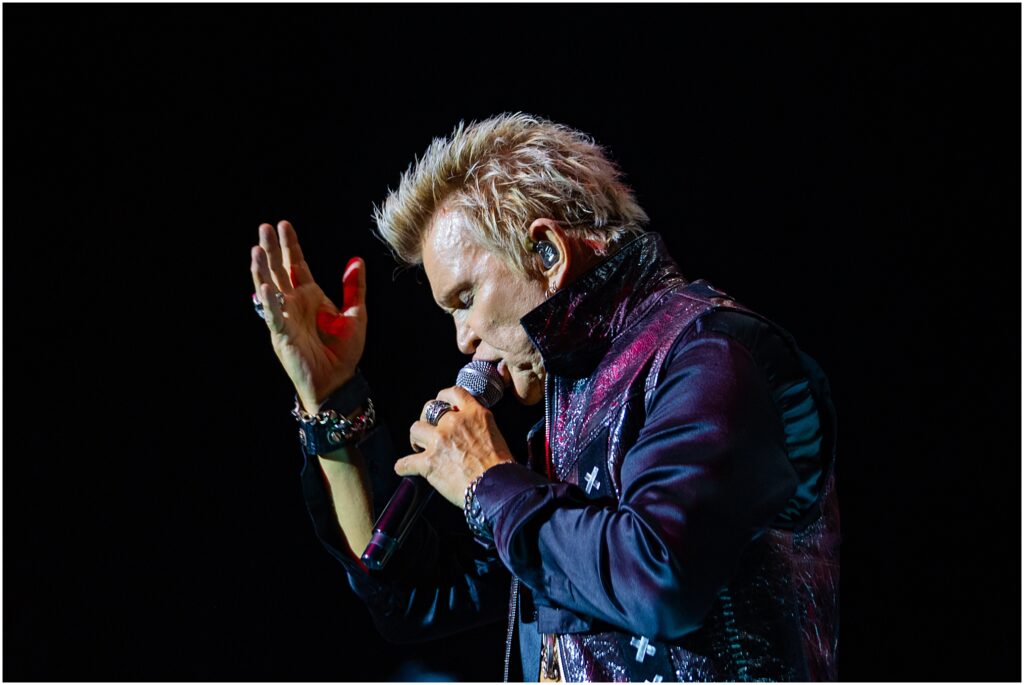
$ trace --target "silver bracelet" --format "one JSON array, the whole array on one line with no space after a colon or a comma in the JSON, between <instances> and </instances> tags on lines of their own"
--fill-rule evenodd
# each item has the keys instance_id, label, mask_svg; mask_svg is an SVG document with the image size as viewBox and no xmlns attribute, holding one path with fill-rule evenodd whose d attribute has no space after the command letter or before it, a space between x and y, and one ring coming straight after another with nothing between
<instances>
[{"instance_id":1,"label":"silver bracelet","mask_svg":"<svg viewBox=\"0 0 1024 685\"><path fill-rule=\"evenodd\" d=\"M319 454L335 450L358 441L367 430L375 424L375 411L372 401L367 397L364 412L350 419L333 410L326 410L313 415L303 410L297 398L292 414L299 423L299 436L304 450L308 455Z\"/></svg>"},{"instance_id":2,"label":"silver bracelet","mask_svg":"<svg viewBox=\"0 0 1024 685\"><path fill-rule=\"evenodd\" d=\"M478 541L488 546L492 544L494 540L493 533L482 511L482 506L476 496L476 489L486 473L486 471L467 486L465 493L464 513L468 527Z\"/></svg>"}]
</instances>

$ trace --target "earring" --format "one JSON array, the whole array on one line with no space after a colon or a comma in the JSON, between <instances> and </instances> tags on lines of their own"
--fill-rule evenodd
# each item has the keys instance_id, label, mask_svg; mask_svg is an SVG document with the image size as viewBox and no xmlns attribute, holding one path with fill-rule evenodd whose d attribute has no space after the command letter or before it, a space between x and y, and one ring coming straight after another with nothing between
<instances>
[{"instance_id":1,"label":"earring","mask_svg":"<svg viewBox=\"0 0 1024 685\"><path fill-rule=\"evenodd\" d=\"M549 296L551 296L555 295L558 291L558 287L554 284L553 284L548 288L547 292Z\"/></svg>"}]
</instances>

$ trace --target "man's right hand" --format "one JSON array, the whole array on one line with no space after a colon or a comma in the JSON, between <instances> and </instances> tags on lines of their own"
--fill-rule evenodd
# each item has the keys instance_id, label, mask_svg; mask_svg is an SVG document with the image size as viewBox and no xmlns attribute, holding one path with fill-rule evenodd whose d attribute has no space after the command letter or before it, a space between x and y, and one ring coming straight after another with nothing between
<instances>
[{"instance_id":1,"label":"man's right hand","mask_svg":"<svg viewBox=\"0 0 1024 685\"><path fill-rule=\"evenodd\" d=\"M259 225L259 246L253 246L251 270L255 289L261 301L275 353L292 382L306 411L315 413L323 401L353 376L364 349L367 319L365 303L365 263L358 257L350 260L343 276L344 309L339 310L315 282L304 258L294 230L288 221L280 221L276 230L269 224ZM283 296L283 308L278 299L277 292Z\"/></svg>"}]
</instances>

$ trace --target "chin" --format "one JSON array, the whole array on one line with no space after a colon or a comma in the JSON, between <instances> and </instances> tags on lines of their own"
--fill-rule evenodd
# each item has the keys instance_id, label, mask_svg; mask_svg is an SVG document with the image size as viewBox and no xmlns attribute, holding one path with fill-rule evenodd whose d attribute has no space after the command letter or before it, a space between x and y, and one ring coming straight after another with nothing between
<instances>
[{"instance_id":1,"label":"chin","mask_svg":"<svg viewBox=\"0 0 1024 685\"><path fill-rule=\"evenodd\" d=\"M528 406L536 404L544 400L544 386L542 381L532 374L525 377L513 377L513 389L516 399L520 404Z\"/></svg>"}]
</instances>

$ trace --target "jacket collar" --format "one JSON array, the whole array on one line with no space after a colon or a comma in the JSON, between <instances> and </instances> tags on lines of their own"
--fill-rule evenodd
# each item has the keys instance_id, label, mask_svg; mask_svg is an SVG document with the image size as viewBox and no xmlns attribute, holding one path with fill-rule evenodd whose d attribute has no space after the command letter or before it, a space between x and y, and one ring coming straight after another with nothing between
<instances>
[{"instance_id":1,"label":"jacket collar","mask_svg":"<svg viewBox=\"0 0 1024 685\"><path fill-rule=\"evenodd\" d=\"M686 283L676 264L668 254L661 237L655 233L646 233L623 246L617 252L525 315L520 321L527 334L539 351L549 373L572 377L587 376L605 355L615 339L639 320L656 301L655 295L672 285Z\"/></svg>"}]
</instances>

